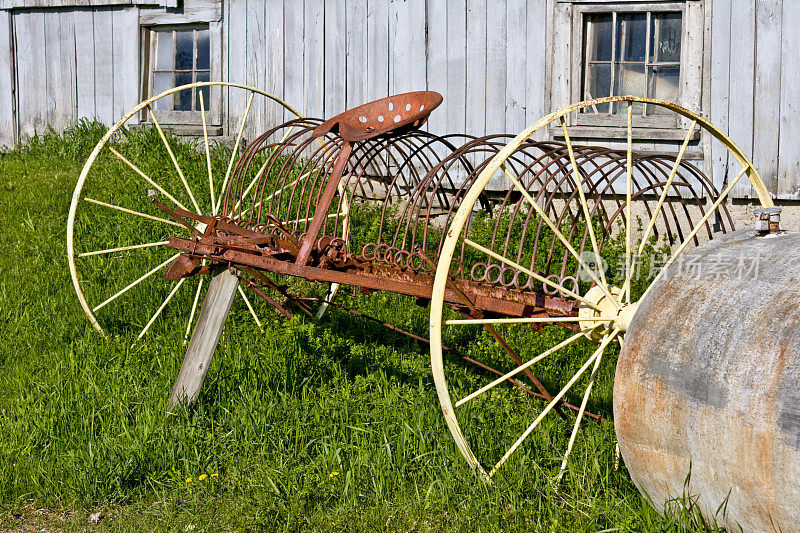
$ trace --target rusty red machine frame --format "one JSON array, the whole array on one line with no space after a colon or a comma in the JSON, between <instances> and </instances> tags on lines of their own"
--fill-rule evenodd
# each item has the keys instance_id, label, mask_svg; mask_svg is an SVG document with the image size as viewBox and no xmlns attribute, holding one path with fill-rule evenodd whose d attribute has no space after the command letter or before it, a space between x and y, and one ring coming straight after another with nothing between
<instances>
[{"instance_id":1,"label":"rusty red machine frame","mask_svg":"<svg viewBox=\"0 0 800 533\"><path fill-rule=\"evenodd\" d=\"M510 140L510 135L492 135L478 138L465 135L436 136L420 129L443 99L437 92L423 91L396 95L356 107L328 120L295 119L268 130L251 142L239 157L226 190L221 215L210 217L157 203L158 207L192 232L192 238L171 237L168 246L182 253L164 272L168 280L209 273L220 265L247 274L244 284L286 316L292 316L288 305L267 293L277 294L309 315L308 298L292 293L269 275L288 275L318 282L349 285L367 292L378 290L413 296L423 305L430 299L438 256L448 226L464 195L491 158ZM624 200L615 188L616 179L625 173L626 152L599 147L572 147L581 165L583 183L575 183L566 143L527 141L509 159L509 170L525 185L559 225L570 227L568 238L586 249L588 230L575 222L580 218L575 207L578 188L583 186L591 204L591 215L601 222L601 244L611 237L615 223L623 214ZM444 301L467 317L576 317L580 303L496 262L470 260L462 246L458 262L454 259ZM519 194L501 184L493 196L482 196L483 225L491 229L491 247L507 252L513 240L509 230L504 234L501 212L524 218L523 238L530 234L533 256L516 258L564 286L578 287L578 280L568 275L570 255L543 237L543 224L524 212ZM681 239L681 227L691 221L690 206L703 208L705 196L713 194L713 183L690 162L682 161L680 178L673 183L687 192L679 204L683 210L670 203L661 230L669 241ZM648 198L654 196L675 162L674 155L636 154L633 163L637 169L636 197L650 213ZM380 220L377 239L355 244L350 229L350 213L374 205ZM523 361L490 324L485 327L519 366ZM529 392L550 400L552 396L530 370L524 371L539 393ZM724 230L733 226L725 207L725 216L715 221ZM579 332L576 322L561 325ZM483 364L469 360L491 372L499 372Z\"/></svg>"}]
</instances>

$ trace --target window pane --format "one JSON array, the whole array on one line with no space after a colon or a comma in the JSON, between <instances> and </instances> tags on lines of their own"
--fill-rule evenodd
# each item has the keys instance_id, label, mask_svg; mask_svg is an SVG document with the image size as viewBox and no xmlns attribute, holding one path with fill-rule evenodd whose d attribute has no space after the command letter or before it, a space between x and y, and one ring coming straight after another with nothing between
<instances>
[{"instance_id":1,"label":"window pane","mask_svg":"<svg viewBox=\"0 0 800 533\"><path fill-rule=\"evenodd\" d=\"M617 14L617 23L618 56L621 61L645 61L645 55L647 34L647 17L645 13L639 13L635 14Z\"/></svg>"},{"instance_id":2,"label":"window pane","mask_svg":"<svg viewBox=\"0 0 800 533\"><path fill-rule=\"evenodd\" d=\"M602 14L592 14L587 16L585 29L586 49L585 57L591 61L611 61L612 57L612 13L604 13Z\"/></svg>"},{"instance_id":3,"label":"window pane","mask_svg":"<svg viewBox=\"0 0 800 533\"><path fill-rule=\"evenodd\" d=\"M173 87L173 76L172 72L156 72L153 76L153 88L152 95L156 95ZM155 110L171 110L172 108L170 98L166 97L160 99L155 102Z\"/></svg>"},{"instance_id":4,"label":"window pane","mask_svg":"<svg viewBox=\"0 0 800 533\"><path fill-rule=\"evenodd\" d=\"M207 111L209 108L209 86L199 88L199 91L197 91L197 95L195 103L195 109L198 110L200 109L199 95L202 94L203 96L203 103ZM197 72L197 82L205 82L209 81L209 74L206 70L206 72Z\"/></svg>"},{"instance_id":5,"label":"window pane","mask_svg":"<svg viewBox=\"0 0 800 533\"><path fill-rule=\"evenodd\" d=\"M156 68L161 69L170 70L174 68L174 59L173 36L172 31L161 31L156 33Z\"/></svg>"},{"instance_id":6,"label":"window pane","mask_svg":"<svg viewBox=\"0 0 800 533\"><path fill-rule=\"evenodd\" d=\"M614 95L620 95L647 96L647 86L644 65L634 64L632 65L620 65L617 70L617 78L615 81L615 88Z\"/></svg>"},{"instance_id":7,"label":"window pane","mask_svg":"<svg viewBox=\"0 0 800 533\"><path fill-rule=\"evenodd\" d=\"M192 98L191 91L185 90L183 91L179 91L175 93L174 104L174 109L181 111L192 111ZM175 72L175 82L176 86L192 83L192 72Z\"/></svg>"},{"instance_id":8,"label":"window pane","mask_svg":"<svg viewBox=\"0 0 800 533\"><path fill-rule=\"evenodd\" d=\"M193 31L176 31L176 51L175 66L176 70L191 70L193 67L193 45Z\"/></svg>"},{"instance_id":9,"label":"window pane","mask_svg":"<svg viewBox=\"0 0 800 533\"><path fill-rule=\"evenodd\" d=\"M651 67L650 88L650 95L654 98L677 103L679 90L679 79L680 69L676 66L661 66L659 67ZM648 113L659 114L665 114L670 112L659 106L648 106Z\"/></svg>"},{"instance_id":10,"label":"window pane","mask_svg":"<svg viewBox=\"0 0 800 533\"><path fill-rule=\"evenodd\" d=\"M611 64L597 64L590 66L586 82L586 89L584 98L589 99L599 98L607 96L610 96L611 84ZM606 103L596 106L596 110L602 113L609 113L609 104ZM585 112L590 113L595 112L595 107Z\"/></svg>"},{"instance_id":11,"label":"window pane","mask_svg":"<svg viewBox=\"0 0 800 533\"><path fill-rule=\"evenodd\" d=\"M618 66L614 91L614 95L631 95L643 97L647 95L647 85L644 65L634 64L623 64ZM633 114L642 114L643 107L641 103L633 103ZM615 107L615 113L627 113L627 106L624 104L620 104Z\"/></svg>"},{"instance_id":12,"label":"window pane","mask_svg":"<svg viewBox=\"0 0 800 533\"><path fill-rule=\"evenodd\" d=\"M209 60L210 51L209 38L209 30L197 30L197 60L196 69L210 69Z\"/></svg>"},{"instance_id":13,"label":"window pane","mask_svg":"<svg viewBox=\"0 0 800 533\"><path fill-rule=\"evenodd\" d=\"M682 26L681 13L653 13L651 16L651 30L653 40L651 50L651 61L656 62L680 62Z\"/></svg>"}]
</instances>

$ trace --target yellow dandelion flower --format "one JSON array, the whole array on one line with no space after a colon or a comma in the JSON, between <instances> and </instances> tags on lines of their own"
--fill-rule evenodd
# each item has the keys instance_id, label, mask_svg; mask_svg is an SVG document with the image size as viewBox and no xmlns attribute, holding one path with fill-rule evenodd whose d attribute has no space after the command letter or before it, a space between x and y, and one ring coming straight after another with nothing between
<instances>
[{"instance_id":1,"label":"yellow dandelion flower","mask_svg":"<svg viewBox=\"0 0 800 533\"><path fill-rule=\"evenodd\" d=\"M188 478L186 478L186 483L192 483L193 479L190 477Z\"/></svg>"},{"instance_id":2,"label":"yellow dandelion flower","mask_svg":"<svg viewBox=\"0 0 800 533\"><path fill-rule=\"evenodd\" d=\"M220 474L216 473L212 473L211 476L212 477L216 477Z\"/></svg>"},{"instance_id":3,"label":"yellow dandelion flower","mask_svg":"<svg viewBox=\"0 0 800 533\"><path fill-rule=\"evenodd\" d=\"M337 471L333 471L329 474L329 478L332 478L339 475L339 472Z\"/></svg>"},{"instance_id":4,"label":"yellow dandelion flower","mask_svg":"<svg viewBox=\"0 0 800 533\"><path fill-rule=\"evenodd\" d=\"M198 480L201 481L205 480L208 476L205 474L200 474L202 475L198 476Z\"/></svg>"}]
</instances>

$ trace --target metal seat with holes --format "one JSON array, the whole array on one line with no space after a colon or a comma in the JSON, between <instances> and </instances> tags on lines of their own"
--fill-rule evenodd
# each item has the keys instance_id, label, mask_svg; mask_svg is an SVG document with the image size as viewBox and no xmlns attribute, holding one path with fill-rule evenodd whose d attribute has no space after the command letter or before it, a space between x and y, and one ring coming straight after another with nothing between
<instances>
[{"instance_id":1,"label":"metal seat with holes","mask_svg":"<svg viewBox=\"0 0 800 533\"><path fill-rule=\"evenodd\" d=\"M318 137L330 133L337 133L343 140L351 142L361 141L377 137L384 134L399 134L418 129L423 125L432 111L442 103L443 99L441 94L433 91L418 91L395 95L368 103L348 110L320 124L314 131L314 136Z\"/></svg>"}]
</instances>

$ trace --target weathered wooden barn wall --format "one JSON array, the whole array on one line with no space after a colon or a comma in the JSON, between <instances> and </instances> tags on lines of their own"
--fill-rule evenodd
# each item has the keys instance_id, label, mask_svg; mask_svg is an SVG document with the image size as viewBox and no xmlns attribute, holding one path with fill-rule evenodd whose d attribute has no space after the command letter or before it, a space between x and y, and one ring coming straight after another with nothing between
<instances>
[{"instance_id":1,"label":"weathered wooden barn wall","mask_svg":"<svg viewBox=\"0 0 800 533\"><path fill-rule=\"evenodd\" d=\"M195 4L216 4L222 30L222 79L265 88L309 115L322 117L387 94L425 88L445 94L445 104L431 116L429 130L437 132L518 132L550 110L550 76L566 76L563 71L546 72L550 54L566 37L549 16L560 0L228 0L183 0L183 11ZM92 7L41 7L55 4L37 0L0 0L0 144L10 144L52 126L58 130L81 117L96 117L109 125L140 100L141 25L147 23L146 13L164 9L144 6L158 1L101 0ZM777 199L800 199L800 96L796 91L800 77L800 3L793 0L690 0L692 4L705 6L706 30L702 36L705 61L703 112L750 155ZM712 146L711 161L718 185L739 170L719 146ZM244 96L226 98L224 113L227 129L236 128L245 105ZM265 128L288 116L275 105L250 110L262 119L255 129ZM750 196L749 185L737 189L737 196Z\"/></svg>"},{"instance_id":2,"label":"weathered wooden barn wall","mask_svg":"<svg viewBox=\"0 0 800 533\"><path fill-rule=\"evenodd\" d=\"M794 0L717 0L711 3L710 96L709 119L730 136L751 158L770 191L779 199L800 199L800 94L797 90L800 84L800 3ZM741 167L715 143L712 149L713 174L718 184L725 175L732 179ZM737 188L736 196L752 196L749 185Z\"/></svg>"},{"instance_id":3,"label":"weathered wooden barn wall","mask_svg":"<svg viewBox=\"0 0 800 533\"><path fill-rule=\"evenodd\" d=\"M264 88L312 116L329 117L347 108L394 93L425 89L436 90L446 96L442 107L430 116L430 131L481 134L488 132L519 131L545 113L546 0L345 0L339 2L262 0L226 1L223 25L227 34L223 74L226 80ZM284 114L275 106L267 105L265 109L250 109L263 115L263 125L275 123ZM242 96L229 103L229 116L233 124L242 113L247 100Z\"/></svg>"},{"instance_id":4,"label":"weathered wooden barn wall","mask_svg":"<svg viewBox=\"0 0 800 533\"><path fill-rule=\"evenodd\" d=\"M127 6L84 9L65 8L10 11L10 24L0 22L0 46L8 42L13 44L14 53L12 59L16 76L14 92L6 91L0 84L0 121L3 125L16 123L19 137L23 139L44 131L50 125L58 131L82 117L95 117L107 124L112 124L139 101L139 47L138 8ZM13 128L2 127L2 144L13 142ZM2 29L11 28L11 41L4 38ZM16 117L9 119L7 113L16 105Z\"/></svg>"}]
</instances>

